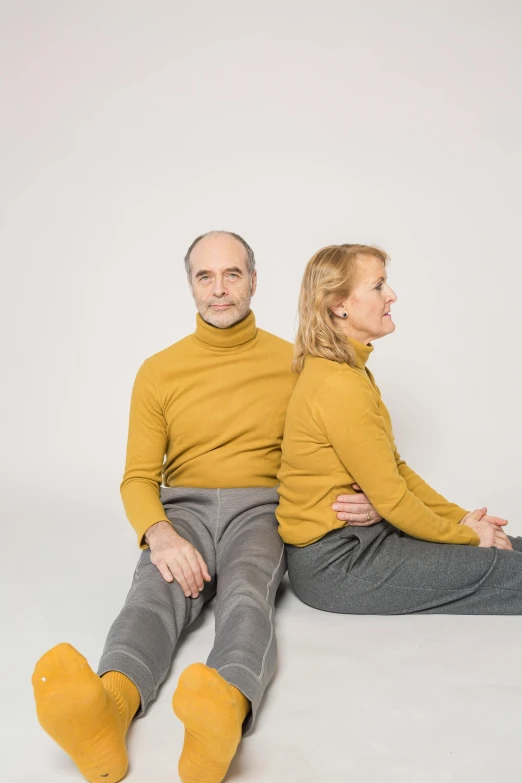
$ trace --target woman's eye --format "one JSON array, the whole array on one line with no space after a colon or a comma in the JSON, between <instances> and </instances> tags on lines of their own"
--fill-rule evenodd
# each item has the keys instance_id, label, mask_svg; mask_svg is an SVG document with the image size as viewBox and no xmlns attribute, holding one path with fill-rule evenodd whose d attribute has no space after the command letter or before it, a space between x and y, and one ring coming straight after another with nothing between
<instances>
[{"instance_id":1,"label":"woman's eye","mask_svg":"<svg viewBox=\"0 0 522 783\"><path fill-rule=\"evenodd\" d=\"M379 283L376 287L375 286L376 290L381 290L382 288L382 283Z\"/></svg>"}]
</instances>

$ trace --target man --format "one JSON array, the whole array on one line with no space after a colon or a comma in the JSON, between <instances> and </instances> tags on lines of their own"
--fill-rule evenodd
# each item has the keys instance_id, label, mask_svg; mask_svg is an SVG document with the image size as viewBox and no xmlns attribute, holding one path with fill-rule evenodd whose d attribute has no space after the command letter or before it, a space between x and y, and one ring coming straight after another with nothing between
<instances>
[{"instance_id":1,"label":"man","mask_svg":"<svg viewBox=\"0 0 522 783\"><path fill-rule=\"evenodd\" d=\"M218 783L223 780L241 738L253 728L260 702L275 669L274 597L285 570L284 551L275 520L277 474L286 408L297 377L291 371L292 345L258 328L249 304L256 288L255 258L250 246L239 236L225 232L210 232L193 241L185 260L189 284L198 310L196 332L146 360L137 375L132 394L126 466L121 488L125 510L143 549L124 608L110 629L97 674L73 647L62 643L45 654L37 664L33 677L38 717L45 730L63 747L91 783L115 783L127 773L126 733L134 714L144 712L166 675L181 631L196 619L206 602L215 594L216 636L207 664L192 664L181 674L172 707L185 726L185 739L178 770L183 783ZM380 519L363 495L345 498L338 516L357 524Z\"/></svg>"}]
</instances>

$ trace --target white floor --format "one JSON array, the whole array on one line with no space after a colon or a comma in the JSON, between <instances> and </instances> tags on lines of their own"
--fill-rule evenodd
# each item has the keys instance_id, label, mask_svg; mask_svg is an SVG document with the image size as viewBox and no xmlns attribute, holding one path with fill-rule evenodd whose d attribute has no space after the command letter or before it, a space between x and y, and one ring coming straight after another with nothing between
<instances>
[{"instance_id":1,"label":"white floor","mask_svg":"<svg viewBox=\"0 0 522 783\"><path fill-rule=\"evenodd\" d=\"M369 617L341 616L314 611L298 601L285 580L278 605L279 667L262 709L256 733L244 742L227 778L235 783L322 783L327 780L372 783L516 783L522 779L520 751L522 692L522 617ZM2 595L5 602L5 618L2 622L4 673L2 735L5 744L0 777L2 783L69 783L82 780L68 759L40 729L35 716L30 679L34 662L46 649L60 641L70 641L96 666L108 626L122 603L131 578L137 551L122 517L93 504L78 504L69 488L70 499L13 485L3 489ZM171 711L170 702L178 675L190 661L204 661L213 641L213 615L209 606L201 622L184 637L167 682L146 716L134 724L129 735L130 770L127 783L176 783L178 757L182 742L182 727Z\"/></svg>"}]
</instances>

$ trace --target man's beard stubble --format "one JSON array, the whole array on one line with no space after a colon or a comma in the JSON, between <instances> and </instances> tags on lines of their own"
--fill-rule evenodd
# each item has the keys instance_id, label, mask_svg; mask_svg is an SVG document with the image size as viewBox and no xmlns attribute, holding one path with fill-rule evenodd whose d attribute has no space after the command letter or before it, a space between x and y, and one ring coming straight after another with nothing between
<instances>
[{"instance_id":1,"label":"man's beard stubble","mask_svg":"<svg viewBox=\"0 0 522 783\"><path fill-rule=\"evenodd\" d=\"M209 324L218 328L228 328L243 320L250 310L250 304L251 300L249 296L248 298L234 303L223 301L216 301L209 303L195 299L197 309L201 317ZM212 310L211 304L232 304L232 307L221 313Z\"/></svg>"}]
</instances>

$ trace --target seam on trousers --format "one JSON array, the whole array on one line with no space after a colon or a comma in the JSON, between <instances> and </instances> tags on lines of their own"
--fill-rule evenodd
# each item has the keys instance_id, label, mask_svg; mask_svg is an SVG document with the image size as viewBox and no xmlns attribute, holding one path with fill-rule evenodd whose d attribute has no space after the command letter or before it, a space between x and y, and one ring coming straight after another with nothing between
<instances>
[{"instance_id":1,"label":"seam on trousers","mask_svg":"<svg viewBox=\"0 0 522 783\"><path fill-rule=\"evenodd\" d=\"M106 657L110 659L110 657L116 653L118 654L125 655L139 663L145 669L146 669L151 678L151 679L154 684L155 679L151 671L147 665L140 659L136 656L129 652L121 648L115 647L108 653ZM101 660L103 660L104 655Z\"/></svg>"},{"instance_id":2,"label":"seam on trousers","mask_svg":"<svg viewBox=\"0 0 522 783\"><path fill-rule=\"evenodd\" d=\"M257 681L261 681L261 677L253 672L250 668L242 664L236 663L229 663L231 664L226 664L220 667L217 671L220 672L225 669L230 667L234 667L243 669L249 672Z\"/></svg>"},{"instance_id":3,"label":"seam on trousers","mask_svg":"<svg viewBox=\"0 0 522 783\"><path fill-rule=\"evenodd\" d=\"M263 656L260 674L259 675L259 680L263 677L266 660L274 634L273 613L273 607L270 605L269 615L269 619L271 631L269 640ZM284 545L282 545L281 554L277 565L272 574L271 579L267 586L266 596L266 600L268 603L270 588L275 578L275 576L281 564L285 552Z\"/></svg>"},{"instance_id":4,"label":"seam on trousers","mask_svg":"<svg viewBox=\"0 0 522 783\"><path fill-rule=\"evenodd\" d=\"M159 690L159 689L165 680L169 671L171 663L169 663L169 664L164 672L159 678L159 680L157 686L155 683L151 698L155 699Z\"/></svg>"},{"instance_id":5,"label":"seam on trousers","mask_svg":"<svg viewBox=\"0 0 522 783\"><path fill-rule=\"evenodd\" d=\"M520 593L522 592L521 589L504 587L499 585L488 585L487 584L486 589L490 589L507 591L511 592Z\"/></svg>"}]
</instances>

